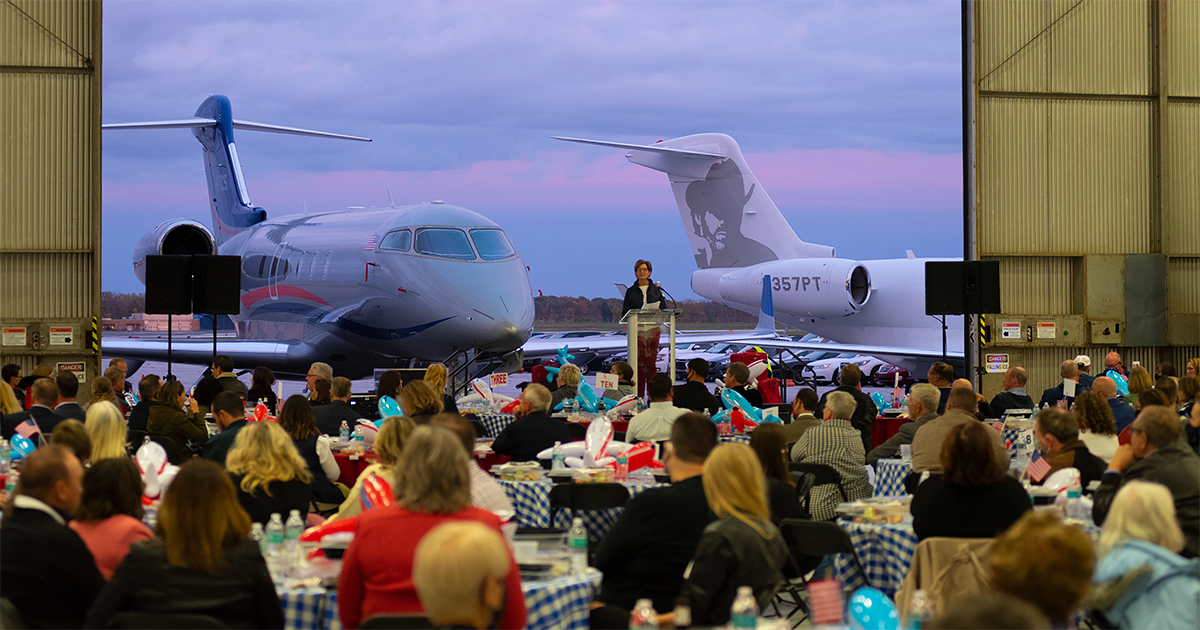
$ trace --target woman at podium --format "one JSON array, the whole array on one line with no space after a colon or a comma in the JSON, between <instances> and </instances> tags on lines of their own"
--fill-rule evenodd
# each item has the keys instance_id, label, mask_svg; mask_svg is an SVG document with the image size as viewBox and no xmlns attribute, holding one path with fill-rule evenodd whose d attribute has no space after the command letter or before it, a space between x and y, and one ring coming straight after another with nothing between
<instances>
[{"instance_id":1,"label":"woman at podium","mask_svg":"<svg viewBox=\"0 0 1200 630\"><path fill-rule=\"evenodd\" d=\"M647 260L639 259L635 264L636 282L627 290L624 300L622 317L632 309L660 309L664 297L661 288L651 280L652 264ZM637 335L638 352L637 359L637 376L636 383L638 397L644 396L647 382L656 372L656 364L661 331L656 323L639 324Z\"/></svg>"}]
</instances>

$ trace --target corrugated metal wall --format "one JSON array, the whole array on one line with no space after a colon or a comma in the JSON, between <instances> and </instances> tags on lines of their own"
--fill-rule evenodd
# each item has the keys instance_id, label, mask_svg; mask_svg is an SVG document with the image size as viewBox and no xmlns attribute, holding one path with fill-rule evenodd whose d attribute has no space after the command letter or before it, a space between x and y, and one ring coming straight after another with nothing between
<instances>
[{"instance_id":1,"label":"corrugated metal wall","mask_svg":"<svg viewBox=\"0 0 1200 630\"><path fill-rule=\"evenodd\" d=\"M102 6L98 0L68 0L53 2L15 0L0 3L0 158L0 210L5 226L0 232L0 325L27 329L26 345L2 345L3 363L18 362L27 372L37 363L85 360L89 379L97 373L99 357L84 342L93 317L100 316L100 165ZM51 345L48 326L71 326L70 344ZM33 346L33 332L40 334L40 347ZM87 386L81 388L81 399L86 399Z\"/></svg>"}]
</instances>

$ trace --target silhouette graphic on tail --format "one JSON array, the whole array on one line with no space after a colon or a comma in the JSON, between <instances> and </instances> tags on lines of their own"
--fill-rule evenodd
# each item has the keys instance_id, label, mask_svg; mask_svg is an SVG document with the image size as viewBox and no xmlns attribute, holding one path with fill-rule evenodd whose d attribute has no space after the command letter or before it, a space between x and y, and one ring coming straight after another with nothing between
<instances>
[{"instance_id":1,"label":"silhouette graphic on tail","mask_svg":"<svg viewBox=\"0 0 1200 630\"><path fill-rule=\"evenodd\" d=\"M756 185L752 183L748 192L744 187L744 177L734 160L713 163L705 179L692 182L687 187L685 198L690 211L693 233L708 242L708 249L700 249L694 254L699 268L722 267L742 267L778 259L777 255L761 242L745 237L741 231L743 209L754 194Z\"/></svg>"}]
</instances>

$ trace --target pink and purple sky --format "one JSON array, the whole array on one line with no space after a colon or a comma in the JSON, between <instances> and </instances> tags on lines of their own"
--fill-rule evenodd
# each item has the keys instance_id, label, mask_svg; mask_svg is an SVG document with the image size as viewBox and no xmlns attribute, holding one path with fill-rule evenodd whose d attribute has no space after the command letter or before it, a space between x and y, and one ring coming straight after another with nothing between
<instances>
[{"instance_id":1,"label":"pink and purple sky","mask_svg":"<svg viewBox=\"0 0 1200 630\"><path fill-rule=\"evenodd\" d=\"M398 205L438 199L474 210L503 226L529 266L532 287L547 294L615 298L614 282L630 282L633 260L650 258L656 275L677 299L695 298L688 285L695 264L665 175L628 163L619 150L557 142L552 134L641 144L698 132L724 132L737 139L753 171L802 240L835 246L840 257L863 259L961 255L961 81L958 1L697 1L635 2L534 1L442 2L149 1L107 0L104 13L104 122L128 122L189 117L208 94L226 94L240 119L372 137L370 144L238 131L237 144L252 201L273 216L387 204L388 188ZM154 224L174 216L209 222L199 145L187 130L104 131L104 291L142 291L130 265L133 244Z\"/></svg>"}]
</instances>

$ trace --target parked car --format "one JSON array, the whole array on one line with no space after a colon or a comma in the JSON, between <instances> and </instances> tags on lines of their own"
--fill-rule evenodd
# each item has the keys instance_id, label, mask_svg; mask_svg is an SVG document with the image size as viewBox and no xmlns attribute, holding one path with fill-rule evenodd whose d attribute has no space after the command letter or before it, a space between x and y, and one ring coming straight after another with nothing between
<instances>
[{"instance_id":1,"label":"parked car","mask_svg":"<svg viewBox=\"0 0 1200 630\"><path fill-rule=\"evenodd\" d=\"M899 383L901 387L908 389L916 382L912 377L909 370L885 363L876 371L873 380L878 386L892 386L895 381L895 375L899 373L900 377Z\"/></svg>"}]
</instances>

